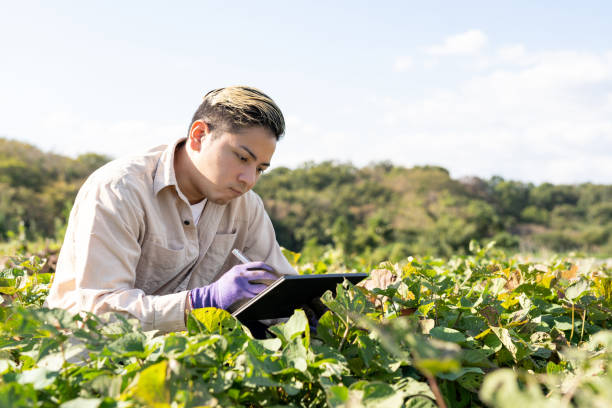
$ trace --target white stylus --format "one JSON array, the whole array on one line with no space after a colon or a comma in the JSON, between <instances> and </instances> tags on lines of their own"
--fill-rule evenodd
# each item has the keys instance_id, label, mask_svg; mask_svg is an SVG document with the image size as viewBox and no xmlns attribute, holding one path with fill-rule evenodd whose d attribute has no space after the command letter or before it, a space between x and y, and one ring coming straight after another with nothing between
<instances>
[{"instance_id":1,"label":"white stylus","mask_svg":"<svg viewBox=\"0 0 612 408\"><path fill-rule=\"evenodd\" d=\"M238 258L242 263L249 263L252 261L247 257L239 250L235 248L235 249L232 250L232 254ZM278 277L280 277L283 275L273 270L275 269L263 269L269 272Z\"/></svg>"},{"instance_id":2,"label":"white stylus","mask_svg":"<svg viewBox=\"0 0 612 408\"><path fill-rule=\"evenodd\" d=\"M232 250L232 254L236 256L242 263L249 263L251 262L241 251L236 248Z\"/></svg>"}]
</instances>

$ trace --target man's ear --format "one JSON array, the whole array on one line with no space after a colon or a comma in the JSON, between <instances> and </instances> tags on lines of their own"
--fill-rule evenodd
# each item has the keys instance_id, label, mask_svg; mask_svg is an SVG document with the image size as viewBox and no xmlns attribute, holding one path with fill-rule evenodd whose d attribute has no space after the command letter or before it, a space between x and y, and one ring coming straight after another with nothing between
<instances>
[{"instance_id":1,"label":"man's ear","mask_svg":"<svg viewBox=\"0 0 612 408\"><path fill-rule=\"evenodd\" d=\"M200 151L202 145L207 137L210 137L210 129L207 123L201 120L196 120L198 121L194 121L190 129L188 140L187 142L191 149L195 151Z\"/></svg>"}]
</instances>

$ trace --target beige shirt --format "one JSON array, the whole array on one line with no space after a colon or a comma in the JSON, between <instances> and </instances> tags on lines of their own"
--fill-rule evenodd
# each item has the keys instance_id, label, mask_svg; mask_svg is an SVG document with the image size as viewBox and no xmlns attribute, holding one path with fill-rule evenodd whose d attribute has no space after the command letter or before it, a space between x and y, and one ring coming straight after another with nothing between
<instances>
[{"instance_id":1,"label":"beige shirt","mask_svg":"<svg viewBox=\"0 0 612 408\"><path fill-rule=\"evenodd\" d=\"M199 221L196 226L187 198L178 190L173 162L176 146L182 139L168 147L162 146L144 154L115 160L94 172L84 184L78 194L70 216L53 283L46 302L46 306L63 308L72 312L89 311L98 314L110 311L125 313L139 319L144 330L176 331L185 329L184 316L187 290L209 284L239 262L231 253L232 248L238 248L250 259L267 263L281 273L288 274L296 273L284 257L276 240L273 227L259 196L251 191L223 205L207 201Z\"/></svg>"}]
</instances>

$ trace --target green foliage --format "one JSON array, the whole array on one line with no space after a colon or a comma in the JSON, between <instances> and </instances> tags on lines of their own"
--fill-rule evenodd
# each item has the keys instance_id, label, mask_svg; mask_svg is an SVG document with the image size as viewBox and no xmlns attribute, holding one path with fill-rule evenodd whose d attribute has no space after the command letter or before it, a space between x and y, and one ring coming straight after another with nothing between
<instances>
[{"instance_id":1,"label":"green foliage","mask_svg":"<svg viewBox=\"0 0 612 408\"><path fill-rule=\"evenodd\" d=\"M28 240L39 238L63 238L63 229L67 216L81 184L90 173L108 161L108 157L92 153L82 155L74 159L50 153L44 153L32 145L0 138L0 189L3 193L0 197L0 241L13 238L22 224Z\"/></svg>"},{"instance_id":2,"label":"green foliage","mask_svg":"<svg viewBox=\"0 0 612 408\"><path fill-rule=\"evenodd\" d=\"M318 164L309 163L294 170L274 169L259 181L256 190L262 197L276 229L279 243L294 251L303 251L302 262L311 262L321 256L327 246L343 250L347 260L359 255L366 263L375 264L383 260L397 261L414 253L443 256L467 252L469 241L474 238L480 240L495 239L505 249L535 251L542 249L566 252L580 250L606 255L612 247L611 219L612 186L582 185L554 185L546 183L539 186L507 180L496 176L487 181L472 177L454 181L444 168L424 166L408 169L385 163L376 164L359 169L351 165L325 162Z\"/></svg>"},{"instance_id":3,"label":"green foliage","mask_svg":"<svg viewBox=\"0 0 612 408\"><path fill-rule=\"evenodd\" d=\"M612 358L612 332L607 330L612 320L612 270L610 266L554 257L547 264L506 257L491 244L483 247L473 240L469 245L471 255L455 256L447 262L428 257L378 265L397 278L387 288L368 290L345 282L321 298L328 309L313 330L305 313L298 309L286 322L270 327L267 339L255 340L247 329L225 311L212 308L197 310L189 316L186 332L168 333L143 332L137 322L118 314L101 316L84 313L73 316L62 310L41 307L53 275L40 272L44 261L34 257L17 261L0 273L0 406L23 407L194 407L198 406L385 407L485 406L503 407L522 403L525 407L556 406L610 406L612 382L608 369ZM341 251L330 251L317 264L297 265L301 254L285 252L302 274L346 271Z\"/></svg>"}]
</instances>

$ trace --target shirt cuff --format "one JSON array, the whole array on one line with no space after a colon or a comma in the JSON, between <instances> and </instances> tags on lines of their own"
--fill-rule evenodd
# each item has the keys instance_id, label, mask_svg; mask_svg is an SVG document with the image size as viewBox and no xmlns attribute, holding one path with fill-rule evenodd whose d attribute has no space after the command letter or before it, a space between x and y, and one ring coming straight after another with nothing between
<instances>
[{"instance_id":1,"label":"shirt cuff","mask_svg":"<svg viewBox=\"0 0 612 408\"><path fill-rule=\"evenodd\" d=\"M185 299L189 292L190 291L183 291L173 294L161 296L154 304L154 329L164 332L182 331L186 330L185 317Z\"/></svg>"}]
</instances>

